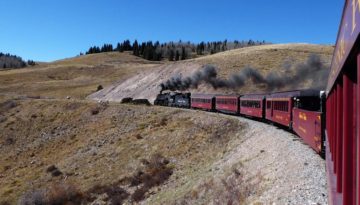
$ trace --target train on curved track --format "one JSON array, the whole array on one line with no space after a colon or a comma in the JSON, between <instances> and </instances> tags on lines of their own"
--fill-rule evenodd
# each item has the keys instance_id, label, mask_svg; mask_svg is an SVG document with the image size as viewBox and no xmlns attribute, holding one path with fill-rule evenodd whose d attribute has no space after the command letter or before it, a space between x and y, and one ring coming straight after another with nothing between
<instances>
[{"instance_id":1,"label":"train on curved track","mask_svg":"<svg viewBox=\"0 0 360 205\"><path fill-rule=\"evenodd\" d=\"M325 121L323 120L325 115L325 96L324 92L317 90L293 90L295 91L280 92L264 94L229 95L217 94L203 94L181 93L176 92L160 93L155 99L154 104L164 106L185 108L198 109L208 111L249 117L264 121L273 123L296 133L319 154L324 157L325 153Z\"/></svg>"},{"instance_id":2,"label":"train on curved track","mask_svg":"<svg viewBox=\"0 0 360 205\"><path fill-rule=\"evenodd\" d=\"M325 93L315 90L300 90L262 94L232 95L193 94L187 93L160 93L153 104L221 112L236 115L241 115L268 121L292 130L296 133L312 148L326 159L326 168L328 187L329 204L338 205L360 205L360 34L360 0L345 0L342 17L331 65L331 69Z\"/></svg>"}]
</instances>

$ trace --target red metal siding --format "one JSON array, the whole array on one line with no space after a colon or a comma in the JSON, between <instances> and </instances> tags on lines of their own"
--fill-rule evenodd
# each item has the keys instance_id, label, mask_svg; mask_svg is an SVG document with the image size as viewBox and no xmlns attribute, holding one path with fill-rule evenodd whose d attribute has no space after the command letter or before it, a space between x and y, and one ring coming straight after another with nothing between
<instances>
[{"instance_id":1,"label":"red metal siding","mask_svg":"<svg viewBox=\"0 0 360 205\"><path fill-rule=\"evenodd\" d=\"M354 123L356 119L356 110L354 106L355 104L354 100L356 95L354 92L354 88L355 84L351 80L348 75L343 75L343 115L344 113L343 120L343 164L342 162L343 177L342 181L343 201L344 204L353 204L356 200L354 192L356 188L356 183L353 183L353 179L356 179L356 171L355 167L356 163L356 143L352 142L356 142L355 133L356 135Z\"/></svg>"},{"instance_id":2,"label":"red metal siding","mask_svg":"<svg viewBox=\"0 0 360 205\"><path fill-rule=\"evenodd\" d=\"M342 125L343 127L342 120L342 112L343 114L342 105L342 99L343 101L342 94L342 84L338 83L337 88L337 107L336 111L337 115L336 114L337 119L336 146L336 159L335 164L336 168L335 171L337 175L337 190L340 194L342 191Z\"/></svg>"},{"instance_id":3,"label":"red metal siding","mask_svg":"<svg viewBox=\"0 0 360 205\"><path fill-rule=\"evenodd\" d=\"M328 95L326 104L327 106L326 131L327 135L326 158L327 171L329 191L329 204L340 205L340 204L349 205L360 205L360 142L360 92L360 85L358 82L360 79L360 55L358 55L359 49L359 42L357 41L360 31L360 2L357 0L347 0L344 7L342 19L338 34L336 46L331 65L331 70L327 86L327 91Z\"/></svg>"},{"instance_id":4,"label":"red metal siding","mask_svg":"<svg viewBox=\"0 0 360 205\"><path fill-rule=\"evenodd\" d=\"M216 110L221 111L227 111L233 113L239 113L238 97L234 96L216 96Z\"/></svg>"},{"instance_id":5,"label":"red metal siding","mask_svg":"<svg viewBox=\"0 0 360 205\"><path fill-rule=\"evenodd\" d=\"M282 99L273 98L272 99L268 99L267 101L271 101L272 104L271 109L266 109L266 119L280 124L286 126L290 127L291 117L291 112L293 105L291 99L292 98L285 98L287 99L281 98ZM281 111L276 109L276 102L288 102L288 110L286 111Z\"/></svg>"},{"instance_id":6,"label":"red metal siding","mask_svg":"<svg viewBox=\"0 0 360 205\"><path fill-rule=\"evenodd\" d=\"M360 142L360 85L358 82L360 79L360 55L358 55L359 49L359 42L357 41L360 31L360 2L357 0L346 0L344 8L341 23L338 34L336 46L331 65L331 70L327 86L327 91L328 95L326 105L327 105L326 130L327 135L326 158L327 171L329 191L329 204L340 205L340 204L349 205L360 205Z\"/></svg>"},{"instance_id":7,"label":"red metal siding","mask_svg":"<svg viewBox=\"0 0 360 205\"><path fill-rule=\"evenodd\" d=\"M359 120L360 111L359 106L359 96L360 88L357 82L360 77L360 54L354 59L356 63L350 61L342 70L335 83L332 90L328 93L327 102L327 118L326 131L327 135L326 158L327 171L329 191L329 203L337 205L339 204L350 205L360 204L359 193L360 177L359 156L360 152L359 127L360 127Z\"/></svg>"},{"instance_id":8,"label":"red metal siding","mask_svg":"<svg viewBox=\"0 0 360 205\"><path fill-rule=\"evenodd\" d=\"M274 110L272 120L273 121L288 127L290 126L291 116L290 112L280 111Z\"/></svg>"},{"instance_id":9,"label":"red metal siding","mask_svg":"<svg viewBox=\"0 0 360 205\"><path fill-rule=\"evenodd\" d=\"M262 118L262 108L257 108L245 107L241 107L240 112L240 113L245 115L257 117Z\"/></svg>"},{"instance_id":10,"label":"red metal siding","mask_svg":"<svg viewBox=\"0 0 360 205\"><path fill-rule=\"evenodd\" d=\"M207 99L197 98L192 98L191 101L191 107L194 108L209 110L213 109L212 108L212 100L211 98ZM207 102L199 102L196 100L203 100Z\"/></svg>"},{"instance_id":11,"label":"red metal siding","mask_svg":"<svg viewBox=\"0 0 360 205\"><path fill-rule=\"evenodd\" d=\"M326 104L327 114L327 122L326 131L327 135L326 158L329 192L329 204L355 204L360 205L360 130L360 107L360 83L357 82L360 80L360 56L356 53L359 49L359 42L357 41L360 31L360 3L356 0L346 0L344 8L341 23L339 30L331 67L327 88L328 95Z\"/></svg>"},{"instance_id":12,"label":"red metal siding","mask_svg":"<svg viewBox=\"0 0 360 205\"><path fill-rule=\"evenodd\" d=\"M317 152L320 153L321 151L321 114L320 112L316 112L304 110L296 108L294 108L293 111L293 129L301 138Z\"/></svg>"},{"instance_id":13,"label":"red metal siding","mask_svg":"<svg viewBox=\"0 0 360 205\"><path fill-rule=\"evenodd\" d=\"M356 203L359 205L360 203L360 161L359 163L360 157L360 108L359 106L360 104L360 56L359 54L357 57L357 79L355 87L356 88L354 97L352 98L356 99L356 103L354 106L356 116L354 124L355 124L355 130L356 136L355 134L356 141L352 142L357 145L354 152L356 153L354 159L355 157L355 165L354 163L355 168L357 168L356 178L353 179L353 184L355 180L356 186L356 190L354 191L356 196Z\"/></svg>"},{"instance_id":14,"label":"red metal siding","mask_svg":"<svg viewBox=\"0 0 360 205\"><path fill-rule=\"evenodd\" d=\"M245 98L241 98L240 101L240 113L245 115L257 117L262 118L263 116L263 101L262 99L260 100L249 99ZM243 101L257 101L260 105L260 107L250 107L242 106L241 103Z\"/></svg>"}]
</instances>

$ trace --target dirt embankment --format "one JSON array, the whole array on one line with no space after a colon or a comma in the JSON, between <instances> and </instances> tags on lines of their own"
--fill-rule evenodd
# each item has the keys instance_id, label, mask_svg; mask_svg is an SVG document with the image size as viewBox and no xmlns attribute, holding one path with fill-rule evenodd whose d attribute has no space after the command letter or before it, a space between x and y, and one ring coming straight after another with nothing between
<instances>
[{"instance_id":1,"label":"dirt embankment","mask_svg":"<svg viewBox=\"0 0 360 205\"><path fill-rule=\"evenodd\" d=\"M157 67L147 71L142 72L130 78L125 81L120 83L116 83L98 92L92 94L87 97L90 99L98 100L119 101L126 97L139 98L143 98L148 99L152 104L156 97L156 96L160 91L160 83L167 80L170 76L179 75L187 76L188 74L193 72L201 68L201 64L196 64L192 62L187 62L185 63L170 63L163 65Z\"/></svg>"},{"instance_id":2,"label":"dirt embankment","mask_svg":"<svg viewBox=\"0 0 360 205\"><path fill-rule=\"evenodd\" d=\"M271 201L280 203L299 204L314 202L324 203L326 199L324 165L323 161L309 148L301 143L293 135L265 124L235 117L196 111L158 107L111 104L69 100L9 100L1 102L0 139L0 185L0 201L15 203L22 196L29 199L44 196L50 193L51 199L66 200L63 196L70 196L89 203L95 201L111 205L116 200L126 203L137 201L147 204L181 204L256 203L267 203ZM56 195L53 191L59 189L68 194Z\"/></svg>"}]
</instances>

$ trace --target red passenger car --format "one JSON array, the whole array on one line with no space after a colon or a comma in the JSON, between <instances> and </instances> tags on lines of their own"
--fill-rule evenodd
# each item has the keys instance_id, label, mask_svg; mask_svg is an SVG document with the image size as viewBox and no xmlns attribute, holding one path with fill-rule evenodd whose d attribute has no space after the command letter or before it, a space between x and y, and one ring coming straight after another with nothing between
<instances>
[{"instance_id":1,"label":"red passenger car","mask_svg":"<svg viewBox=\"0 0 360 205\"><path fill-rule=\"evenodd\" d=\"M318 153L324 157L325 151L324 143L325 135L324 131L325 129L325 97L322 91L321 95L313 97L299 97L294 99L294 107L292 111L292 125L293 131L297 133L304 141L307 144L311 147Z\"/></svg>"},{"instance_id":2,"label":"red passenger car","mask_svg":"<svg viewBox=\"0 0 360 205\"><path fill-rule=\"evenodd\" d=\"M245 115L254 117L263 118L265 117L265 95L263 94L249 94L241 97L240 98L240 113Z\"/></svg>"},{"instance_id":3,"label":"red passenger car","mask_svg":"<svg viewBox=\"0 0 360 205\"><path fill-rule=\"evenodd\" d=\"M239 114L239 96L237 95L218 95L215 97L216 101L216 110L220 112L236 114Z\"/></svg>"},{"instance_id":4,"label":"red passenger car","mask_svg":"<svg viewBox=\"0 0 360 205\"><path fill-rule=\"evenodd\" d=\"M319 98L320 91L314 90L294 90L296 91L279 92L271 94L266 96L266 119L282 125L286 126L290 128L292 127L292 109L294 106L294 100L298 99L302 99L304 102L307 98L310 102L314 98Z\"/></svg>"},{"instance_id":5,"label":"red passenger car","mask_svg":"<svg viewBox=\"0 0 360 205\"><path fill-rule=\"evenodd\" d=\"M337 41L331 65L331 69L327 86L326 115L326 163L328 179L329 193L329 204L360 205L360 105L360 43L359 39L360 29L360 5L358 1L351 1L347 0L344 7L341 24L338 34Z\"/></svg>"},{"instance_id":6,"label":"red passenger car","mask_svg":"<svg viewBox=\"0 0 360 205\"><path fill-rule=\"evenodd\" d=\"M212 111L215 110L215 95L211 94L192 94L191 97L191 108L195 109L199 109Z\"/></svg>"}]
</instances>

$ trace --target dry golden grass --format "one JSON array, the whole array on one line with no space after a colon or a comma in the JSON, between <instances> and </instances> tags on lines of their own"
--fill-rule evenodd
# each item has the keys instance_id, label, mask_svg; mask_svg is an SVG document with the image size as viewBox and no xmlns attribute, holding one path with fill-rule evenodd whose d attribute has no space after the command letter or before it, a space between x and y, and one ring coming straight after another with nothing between
<instances>
[{"instance_id":1,"label":"dry golden grass","mask_svg":"<svg viewBox=\"0 0 360 205\"><path fill-rule=\"evenodd\" d=\"M189 185L203 176L202 172L207 171L209 166L220 157L219 153L223 153L231 145L231 141L237 139L243 127L240 123L233 119L210 117L205 113L179 110L156 107L110 104L98 104L93 102L70 100L25 100L16 100L16 105L1 111L6 120L0 123L0 143L1 147L0 172L0 199L14 204L23 193L33 188L51 187L54 182L68 181L78 186L79 190L86 191L97 185L108 185L118 181L122 178L132 176L141 164L142 159L148 159L152 155L158 153L169 159L169 166L173 171L169 182L171 186L166 191L168 196L177 196L177 189L183 189L185 194ZM55 177L46 171L50 165L54 165L64 174ZM91 112L95 107L99 107L99 113L95 114ZM171 201L171 197L163 197L162 200ZM190 177L195 181L187 181Z\"/></svg>"},{"instance_id":2,"label":"dry golden grass","mask_svg":"<svg viewBox=\"0 0 360 205\"><path fill-rule=\"evenodd\" d=\"M98 85L107 86L117 81L121 81L137 73L150 68L159 63L150 62L134 56L129 53L110 52L112 53L105 53L89 55L42 64L34 67L22 69L3 71L0 72L0 95L10 94L11 95L19 95L42 96L58 98L62 98L69 96L74 98L83 99L88 95L96 91Z\"/></svg>"},{"instance_id":3,"label":"dry golden grass","mask_svg":"<svg viewBox=\"0 0 360 205\"><path fill-rule=\"evenodd\" d=\"M220 69L219 74L224 77L232 73L237 72L244 67L249 66L258 70L262 73L266 73L270 71L278 70L282 68L284 63L289 62L295 64L305 62L310 54L316 54L320 56L322 60L326 65L330 65L333 52L333 46L308 44L271 44L269 45L265 45L249 47L219 53L215 55L207 56L195 59L195 62L203 64L210 64L217 65Z\"/></svg>"},{"instance_id":4,"label":"dry golden grass","mask_svg":"<svg viewBox=\"0 0 360 205\"><path fill-rule=\"evenodd\" d=\"M107 53L92 54L80 56L75 57L56 61L53 62L52 65L58 65L62 66L66 65L70 66L87 65L97 65L102 64L106 65L123 64L158 64L158 62L153 62L145 60L145 59L134 56L131 52L125 52L121 53L117 52L105 52Z\"/></svg>"},{"instance_id":5,"label":"dry golden grass","mask_svg":"<svg viewBox=\"0 0 360 205\"><path fill-rule=\"evenodd\" d=\"M311 53L319 54L325 65L329 65L334 47L306 44L275 44L269 45L257 46L233 50L199 58L176 63L162 62L151 62L134 56L127 52L123 53L115 52L86 55L68 59L56 61L52 63L44 63L34 67L16 70L0 71L0 96L9 95L17 95L40 96L56 98L64 98L68 96L78 99L84 99L90 94L96 91L99 85L105 87L116 82L120 83L139 73L143 73L147 71L151 73L159 73L159 64L169 65L174 69L169 69L169 66L162 66L169 70L158 77L159 81L172 77L172 70L183 70L187 72L193 71L199 66L191 66L190 64L200 65L207 64L213 64L218 66L220 70L219 73L221 77L226 77L230 74L237 72L247 66L253 67L265 75L268 71L281 70L285 62L290 62L294 64L304 62ZM255 89L260 89L250 84L238 91L252 91ZM213 91L206 88L200 90L200 92ZM188 70L187 67L193 67Z\"/></svg>"}]
</instances>

